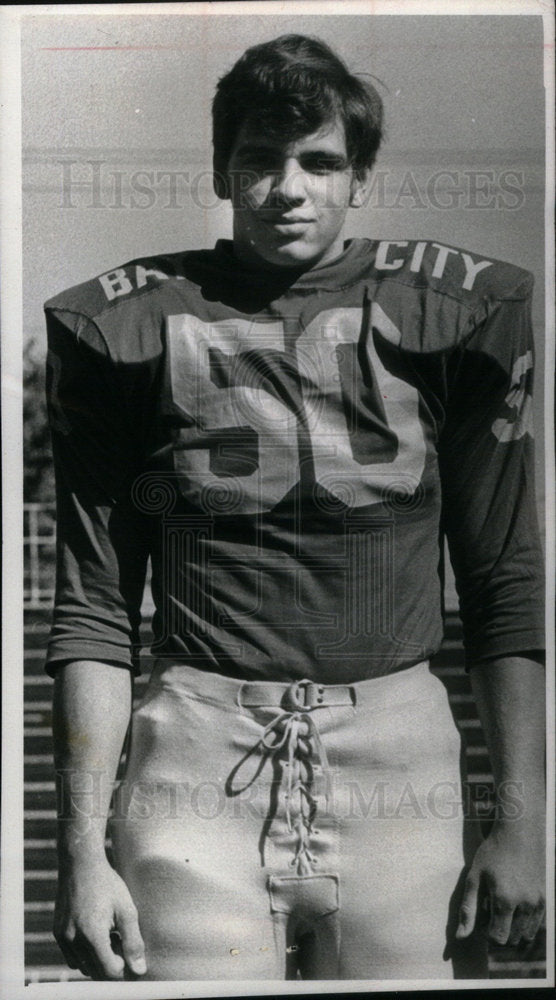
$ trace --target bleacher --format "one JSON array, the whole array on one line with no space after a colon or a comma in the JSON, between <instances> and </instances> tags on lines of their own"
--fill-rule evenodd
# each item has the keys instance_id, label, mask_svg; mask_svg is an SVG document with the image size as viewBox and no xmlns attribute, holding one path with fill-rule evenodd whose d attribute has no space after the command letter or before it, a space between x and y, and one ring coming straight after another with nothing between
<instances>
[{"instance_id":1,"label":"bleacher","mask_svg":"<svg viewBox=\"0 0 556 1000\"><path fill-rule=\"evenodd\" d=\"M51 721L52 680L44 673L44 658L52 594L51 575L42 568L50 561L41 556L53 546L52 507L27 513L25 538L26 556L24 701L25 835L25 946L27 982L82 980L82 975L67 968L51 933L56 881L55 823L56 810L52 754ZM447 614L445 642L433 665L434 671L447 687L455 717L466 738L468 772L471 785L481 790L475 805L483 817L486 829L492 806L492 780L484 739L475 708L468 678L464 671L460 624L456 611ZM542 929L534 942L527 946L492 948L490 954L490 976L496 979L541 979L545 977L545 935ZM147 663L136 689L136 697L140 697L148 672ZM145 647L148 642L148 628L144 629ZM484 791L487 785L491 793L485 798Z\"/></svg>"}]
</instances>

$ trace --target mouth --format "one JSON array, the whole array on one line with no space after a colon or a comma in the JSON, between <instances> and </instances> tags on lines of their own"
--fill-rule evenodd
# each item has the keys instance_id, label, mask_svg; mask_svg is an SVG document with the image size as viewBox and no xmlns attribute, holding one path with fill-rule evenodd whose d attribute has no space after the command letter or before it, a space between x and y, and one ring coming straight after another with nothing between
<instances>
[{"instance_id":1,"label":"mouth","mask_svg":"<svg viewBox=\"0 0 556 1000\"><path fill-rule=\"evenodd\" d=\"M289 236L302 235L308 227L314 220L305 218L277 216L268 218L264 220L265 224L275 232L279 234Z\"/></svg>"}]
</instances>

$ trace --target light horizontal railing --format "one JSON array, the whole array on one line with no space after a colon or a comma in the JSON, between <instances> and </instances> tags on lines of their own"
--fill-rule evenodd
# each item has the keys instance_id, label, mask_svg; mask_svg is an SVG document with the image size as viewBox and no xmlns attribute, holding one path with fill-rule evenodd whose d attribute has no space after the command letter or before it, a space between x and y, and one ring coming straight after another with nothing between
<instances>
[{"instance_id":1,"label":"light horizontal railing","mask_svg":"<svg viewBox=\"0 0 556 1000\"><path fill-rule=\"evenodd\" d=\"M23 593L24 609L33 610L48 609L52 604L54 597L54 588L56 529L55 504L34 502L23 504L24 595Z\"/></svg>"}]
</instances>

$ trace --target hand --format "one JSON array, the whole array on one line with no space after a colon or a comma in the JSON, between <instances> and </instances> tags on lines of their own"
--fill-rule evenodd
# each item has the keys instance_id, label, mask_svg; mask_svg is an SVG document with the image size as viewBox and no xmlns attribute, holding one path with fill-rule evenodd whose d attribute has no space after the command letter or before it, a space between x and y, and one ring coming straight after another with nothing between
<instances>
[{"instance_id":1,"label":"hand","mask_svg":"<svg viewBox=\"0 0 556 1000\"><path fill-rule=\"evenodd\" d=\"M77 968L95 980L123 980L125 966L137 977L146 973L144 945L139 928L137 912L126 885L104 857L71 864L66 871L60 872L54 919L54 935L70 968ZM114 932L120 935L120 942Z\"/></svg>"},{"instance_id":2,"label":"hand","mask_svg":"<svg viewBox=\"0 0 556 1000\"><path fill-rule=\"evenodd\" d=\"M542 922L544 911L544 875L545 857L543 817L539 824L522 827L517 822L495 825L488 837L477 850L466 880L456 937L465 938L473 931L476 922L479 899L487 903L490 916L487 935L494 944L515 946L523 939L529 942L533 941Z\"/></svg>"}]
</instances>

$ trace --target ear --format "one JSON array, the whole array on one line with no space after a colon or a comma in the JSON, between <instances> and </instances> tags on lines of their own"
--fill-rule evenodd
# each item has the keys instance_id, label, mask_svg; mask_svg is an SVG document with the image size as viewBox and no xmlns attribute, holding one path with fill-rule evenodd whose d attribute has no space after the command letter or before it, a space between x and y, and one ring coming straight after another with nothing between
<instances>
[{"instance_id":1,"label":"ear","mask_svg":"<svg viewBox=\"0 0 556 1000\"><path fill-rule=\"evenodd\" d=\"M370 168L365 168L354 172L351 184L350 199L350 207L359 208L365 204L370 184L371 172Z\"/></svg>"}]
</instances>

